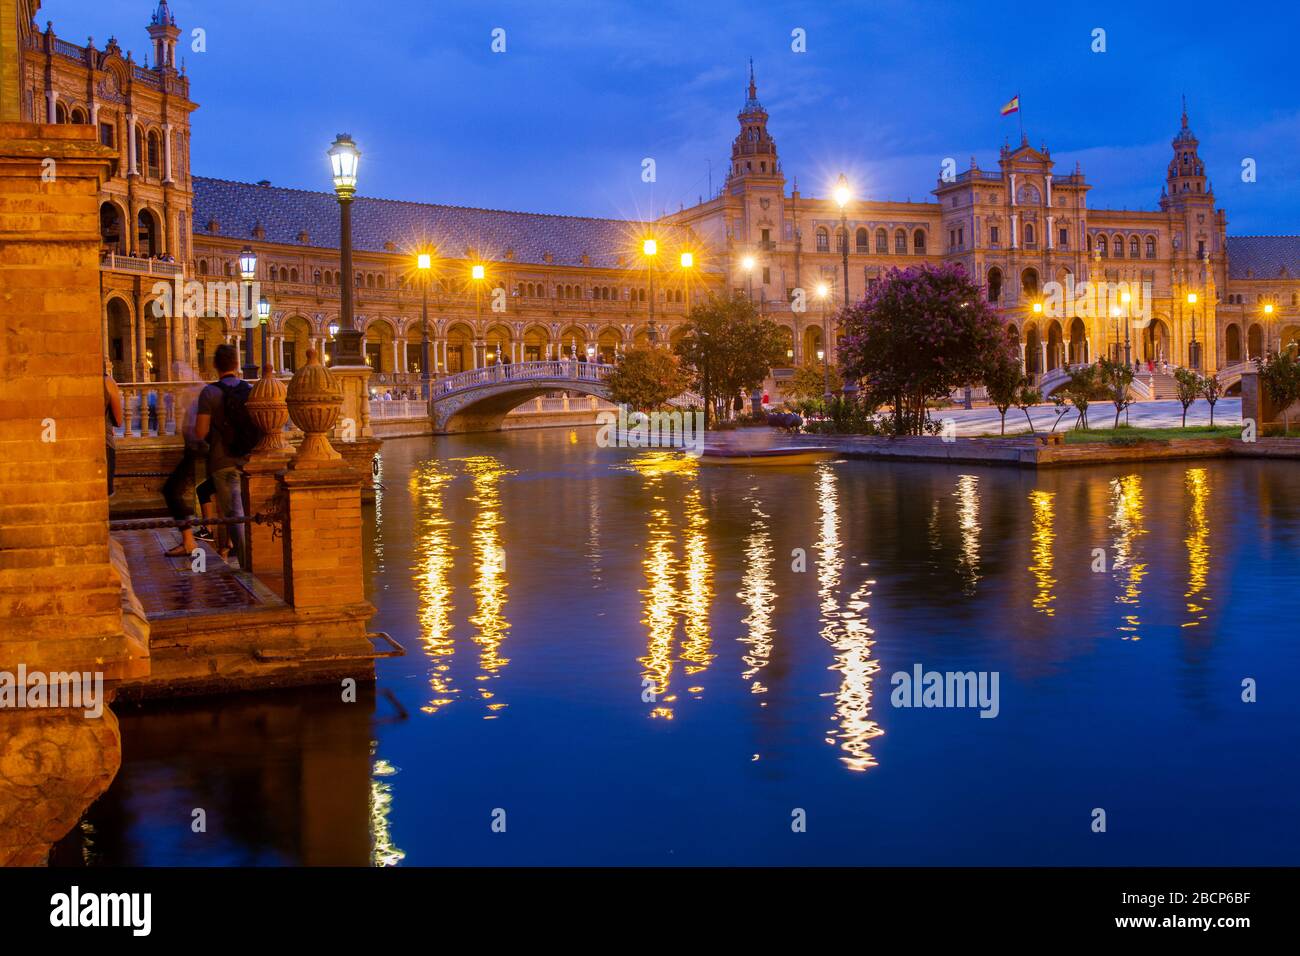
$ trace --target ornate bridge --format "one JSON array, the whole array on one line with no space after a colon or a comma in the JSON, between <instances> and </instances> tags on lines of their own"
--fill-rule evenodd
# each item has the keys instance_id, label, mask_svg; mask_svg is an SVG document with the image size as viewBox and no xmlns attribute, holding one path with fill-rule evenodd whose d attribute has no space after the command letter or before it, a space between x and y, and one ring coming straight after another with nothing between
<instances>
[{"instance_id":1,"label":"ornate bridge","mask_svg":"<svg viewBox=\"0 0 1300 956\"><path fill-rule=\"evenodd\" d=\"M609 399L606 381L613 366L602 364L569 360L548 360L492 365L452 375L435 383L430 404L435 434L495 431L501 429L503 420L510 411L521 404L551 391L567 390ZM698 399L688 393L669 403L681 406L700 403Z\"/></svg>"}]
</instances>

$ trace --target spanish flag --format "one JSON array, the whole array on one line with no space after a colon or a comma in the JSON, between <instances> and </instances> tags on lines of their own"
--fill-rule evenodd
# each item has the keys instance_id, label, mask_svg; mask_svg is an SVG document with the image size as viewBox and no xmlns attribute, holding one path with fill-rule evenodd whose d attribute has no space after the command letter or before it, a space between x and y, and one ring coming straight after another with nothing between
<instances>
[{"instance_id":1,"label":"spanish flag","mask_svg":"<svg viewBox=\"0 0 1300 956\"><path fill-rule=\"evenodd\" d=\"M1018 94L1001 108L1001 115L1004 116L1018 112L1020 108L1019 96Z\"/></svg>"}]
</instances>

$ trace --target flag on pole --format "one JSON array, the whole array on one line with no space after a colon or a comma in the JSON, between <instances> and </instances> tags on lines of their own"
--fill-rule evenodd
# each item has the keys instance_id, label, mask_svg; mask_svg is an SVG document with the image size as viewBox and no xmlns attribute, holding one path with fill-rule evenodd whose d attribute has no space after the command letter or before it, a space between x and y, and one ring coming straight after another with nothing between
<instances>
[{"instance_id":1,"label":"flag on pole","mask_svg":"<svg viewBox=\"0 0 1300 956\"><path fill-rule=\"evenodd\" d=\"M1019 112L1020 106L1019 93L1001 108L1001 115L1004 116Z\"/></svg>"}]
</instances>

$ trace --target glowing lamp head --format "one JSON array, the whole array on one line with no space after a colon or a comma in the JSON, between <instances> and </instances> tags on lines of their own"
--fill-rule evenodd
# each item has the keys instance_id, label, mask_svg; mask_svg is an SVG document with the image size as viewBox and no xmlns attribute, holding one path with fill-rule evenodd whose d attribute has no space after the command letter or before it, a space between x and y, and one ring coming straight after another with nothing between
<instances>
[{"instance_id":1,"label":"glowing lamp head","mask_svg":"<svg viewBox=\"0 0 1300 956\"><path fill-rule=\"evenodd\" d=\"M788 348L786 351L786 356L788 360L793 359L794 353L792 348Z\"/></svg>"},{"instance_id":2,"label":"glowing lamp head","mask_svg":"<svg viewBox=\"0 0 1300 956\"><path fill-rule=\"evenodd\" d=\"M339 329L339 325L337 321L333 321L328 325L328 330L331 337L332 338L336 336Z\"/></svg>"},{"instance_id":3,"label":"glowing lamp head","mask_svg":"<svg viewBox=\"0 0 1300 956\"><path fill-rule=\"evenodd\" d=\"M1266 303L1264 306L1264 310L1265 314L1270 315L1274 312L1274 307L1272 303Z\"/></svg>"},{"instance_id":4,"label":"glowing lamp head","mask_svg":"<svg viewBox=\"0 0 1300 956\"><path fill-rule=\"evenodd\" d=\"M256 274L257 257L253 250L249 246L245 246L241 251L239 255L239 267L242 278L246 281L252 281Z\"/></svg>"},{"instance_id":5,"label":"glowing lamp head","mask_svg":"<svg viewBox=\"0 0 1300 956\"><path fill-rule=\"evenodd\" d=\"M1036 314L1041 314L1043 310L1042 303L1035 301L1032 306L1032 311Z\"/></svg>"},{"instance_id":6,"label":"glowing lamp head","mask_svg":"<svg viewBox=\"0 0 1300 956\"><path fill-rule=\"evenodd\" d=\"M680 258L680 264L683 269L691 269L694 265L694 257L692 252L682 252Z\"/></svg>"},{"instance_id":7,"label":"glowing lamp head","mask_svg":"<svg viewBox=\"0 0 1300 956\"><path fill-rule=\"evenodd\" d=\"M825 355L825 351L819 347L816 352L818 361L824 360Z\"/></svg>"},{"instance_id":8,"label":"glowing lamp head","mask_svg":"<svg viewBox=\"0 0 1300 956\"><path fill-rule=\"evenodd\" d=\"M755 266L755 260L753 256L746 255L742 259L741 264L743 269L748 272L752 271Z\"/></svg>"},{"instance_id":9,"label":"glowing lamp head","mask_svg":"<svg viewBox=\"0 0 1300 956\"><path fill-rule=\"evenodd\" d=\"M1131 301L1131 292L1127 291L1122 292L1120 297L1123 304L1128 305Z\"/></svg>"},{"instance_id":10,"label":"glowing lamp head","mask_svg":"<svg viewBox=\"0 0 1300 956\"><path fill-rule=\"evenodd\" d=\"M427 271L431 269L431 255L428 253L420 253L417 257L417 268L422 271Z\"/></svg>"},{"instance_id":11,"label":"glowing lamp head","mask_svg":"<svg viewBox=\"0 0 1300 956\"><path fill-rule=\"evenodd\" d=\"M271 311L271 305L267 298L262 296L258 304L258 313L261 324L267 324Z\"/></svg>"},{"instance_id":12,"label":"glowing lamp head","mask_svg":"<svg viewBox=\"0 0 1300 956\"><path fill-rule=\"evenodd\" d=\"M339 133L328 152L331 163L332 177L337 195L342 199L350 199L355 192L360 151L348 133Z\"/></svg>"},{"instance_id":13,"label":"glowing lamp head","mask_svg":"<svg viewBox=\"0 0 1300 956\"><path fill-rule=\"evenodd\" d=\"M828 284L823 282L818 284L816 287L816 295L820 298L825 299L829 293L829 288Z\"/></svg>"},{"instance_id":14,"label":"glowing lamp head","mask_svg":"<svg viewBox=\"0 0 1300 956\"><path fill-rule=\"evenodd\" d=\"M1120 310L1118 306L1112 306L1111 310L1111 314L1112 318L1118 318L1120 315Z\"/></svg>"},{"instance_id":15,"label":"glowing lamp head","mask_svg":"<svg viewBox=\"0 0 1300 956\"><path fill-rule=\"evenodd\" d=\"M851 198L851 194L848 182L845 175L841 173L834 188L833 193L834 199L841 209L845 208Z\"/></svg>"},{"instance_id":16,"label":"glowing lamp head","mask_svg":"<svg viewBox=\"0 0 1300 956\"><path fill-rule=\"evenodd\" d=\"M472 265L471 274L472 279L477 280L483 280L485 277L485 267L481 264Z\"/></svg>"},{"instance_id":17,"label":"glowing lamp head","mask_svg":"<svg viewBox=\"0 0 1300 956\"><path fill-rule=\"evenodd\" d=\"M647 256L654 256L658 254L657 239L648 238L643 241L643 254Z\"/></svg>"},{"instance_id":18,"label":"glowing lamp head","mask_svg":"<svg viewBox=\"0 0 1300 956\"><path fill-rule=\"evenodd\" d=\"M1187 293L1187 301L1189 305L1195 305L1198 300L1197 294L1193 292Z\"/></svg>"}]
</instances>

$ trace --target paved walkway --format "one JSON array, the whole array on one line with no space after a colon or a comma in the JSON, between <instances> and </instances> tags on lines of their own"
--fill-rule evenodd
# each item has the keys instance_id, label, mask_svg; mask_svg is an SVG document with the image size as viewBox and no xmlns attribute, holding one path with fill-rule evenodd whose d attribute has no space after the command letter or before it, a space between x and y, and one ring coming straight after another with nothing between
<instances>
[{"instance_id":1,"label":"paved walkway","mask_svg":"<svg viewBox=\"0 0 1300 956\"><path fill-rule=\"evenodd\" d=\"M236 571L229 567L205 541L197 541L198 546L206 552L205 572L193 571L190 557L167 557L164 552L179 541L179 535L171 530L113 531L113 537L122 544L130 571L133 589L150 621L198 614L285 607L284 602L250 574Z\"/></svg>"},{"instance_id":2,"label":"paved walkway","mask_svg":"<svg viewBox=\"0 0 1300 956\"><path fill-rule=\"evenodd\" d=\"M956 421L958 436L995 435L999 434L1000 418L997 409L980 407L968 410L959 407L932 411L932 416L937 422L950 418ZM1182 408L1177 400L1138 402L1127 409L1128 424L1141 427L1179 427L1182 423ZM1219 399L1214 410L1214 425L1239 425L1241 421L1241 401L1239 397ZM1114 421L1114 406L1108 402L1094 402L1089 406L1089 422L1093 428L1110 427ZM1055 406L1049 404L1032 407L1030 413L1037 430L1048 431L1056 420ZM1198 399L1188 410L1187 425L1209 425L1210 408L1207 402ZM1006 415L1006 434L1027 431L1024 412L1013 406ZM1067 406L1069 410L1057 430L1069 429L1078 418L1073 406Z\"/></svg>"}]
</instances>

